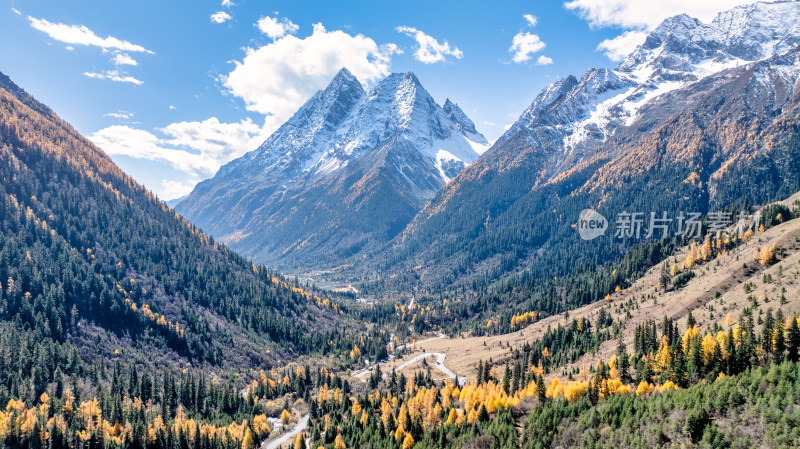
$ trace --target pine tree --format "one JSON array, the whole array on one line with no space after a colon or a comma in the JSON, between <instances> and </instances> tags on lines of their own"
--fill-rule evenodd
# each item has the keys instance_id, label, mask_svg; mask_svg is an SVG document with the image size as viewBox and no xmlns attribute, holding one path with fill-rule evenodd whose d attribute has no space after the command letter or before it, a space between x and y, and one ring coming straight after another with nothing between
<instances>
[{"instance_id":1,"label":"pine tree","mask_svg":"<svg viewBox=\"0 0 800 449\"><path fill-rule=\"evenodd\" d=\"M294 449L306 449L306 444L305 439L302 434L298 433L295 439L294 445Z\"/></svg>"},{"instance_id":2,"label":"pine tree","mask_svg":"<svg viewBox=\"0 0 800 449\"><path fill-rule=\"evenodd\" d=\"M690 347L690 351L688 369L690 376L697 378L702 377L703 373L703 356L701 342L699 337L696 337L691 340Z\"/></svg>"},{"instance_id":3,"label":"pine tree","mask_svg":"<svg viewBox=\"0 0 800 449\"><path fill-rule=\"evenodd\" d=\"M596 381L591 381L588 388L587 395L588 399L592 405L596 405L599 400L599 393L598 386Z\"/></svg>"},{"instance_id":4,"label":"pine tree","mask_svg":"<svg viewBox=\"0 0 800 449\"><path fill-rule=\"evenodd\" d=\"M507 364L506 362L504 375L502 381L502 386L503 390L506 394L510 394L510 388L511 374L509 366L508 362Z\"/></svg>"},{"instance_id":5,"label":"pine tree","mask_svg":"<svg viewBox=\"0 0 800 449\"><path fill-rule=\"evenodd\" d=\"M541 374L538 374L535 382L536 388L536 392L538 399L540 403L544 403L546 400L546 387L544 379Z\"/></svg>"},{"instance_id":6,"label":"pine tree","mask_svg":"<svg viewBox=\"0 0 800 449\"><path fill-rule=\"evenodd\" d=\"M673 357L673 382L681 388L686 388L689 384L689 379L687 365L684 351L680 339L675 346L675 349Z\"/></svg>"},{"instance_id":7,"label":"pine tree","mask_svg":"<svg viewBox=\"0 0 800 449\"><path fill-rule=\"evenodd\" d=\"M796 316L792 318L788 334L788 355L789 359L796 363L800 359L800 325L798 325L798 317Z\"/></svg>"},{"instance_id":8,"label":"pine tree","mask_svg":"<svg viewBox=\"0 0 800 449\"><path fill-rule=\"evenodd\" d=\"M775 323L774 324L774 320L772 308L768 308L762 329L762 333L761 346L764 354L767 355L771 354L773 350L773 341L772 337Z\"/></svg>"},{"instance_id":9,"label":"pine tree","mask_svg":"<svg viewBox=\"0 0 800 449\"><path fill-rule=\"evenodd\" d=\"M483 422L487 422L490 418L489 414L484 405L481 405L478 412L478 421Z\"/></svg>"},{"instance_id":10,"label":"pine tree","mask_svg":"<svg viewBox=\"0 0 800 449\"><path fill-rule=\"evenodd\" d=\"M513 370L511 390L512 395L521 388L522 367L520 362L516 362L514 366Z\"/></svg>"},{"instance_id":11,"label":"pine tree","mask_svg":"<svg viewBox=\"0 0 800 449\"><path fill-rule=\"evenodd\" d=\"M618 369L619 376L623 383L630 383L632 379L630 372L630 362L629 357L627 353L626 348L621 335L618 341L617 351Z\"/></svg>"},{"instance_id":12,"label":"pine tree","mask_svg":"<svg viewBox=\"0 0 800 449\"><path fill-rule=\"evenodd\" d=\"M776 363L782 362L784 358L786 346L785 342L784 323L784 316L782 310L778 309L776 313L774 329L774 341L773 356Z\"/></svg>"},{"instance_id":13,"label":"pine tree","mask_svg":"<svg viewBox=\"0 0 800 449\"><path fill-rule=\"evenodd\" d=\"M662 291L666 291L668 286L671 279L670 273L667 267L667 262L665 261L662 265L661 271L659 279L659 286Z\"/></svg>"},{"instance_id":14,"label":"pine tree","mask_svg":"<svg viewBox=\"0 0 800 449\"><path fill-rule=\"evenodd\" d=\"M729 375L737 374L739 371L739 364L738 362L740 358L734 342L734 338L733 329L728 332L728 337L725 343L725 351L728 355L726 363L725 373Z\"/></svg>"}]
</instances>

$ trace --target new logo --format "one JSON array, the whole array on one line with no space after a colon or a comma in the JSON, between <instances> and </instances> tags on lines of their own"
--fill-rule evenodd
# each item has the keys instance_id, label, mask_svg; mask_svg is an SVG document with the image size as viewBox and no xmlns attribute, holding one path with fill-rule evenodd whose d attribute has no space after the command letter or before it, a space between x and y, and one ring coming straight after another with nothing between
<instances>
[{"instance_id":1,"label":"new logo","mask_svg":"<svg viewBox=\"0 0 800 449\"><path fill-rule=\"evenodd\" d=\"M580 237L584 240L591 240L600 236L604 235L608 227L608 220L601 214L591 209L584 209L579 216L577 227Z\"/></svg>"}]
</instances>

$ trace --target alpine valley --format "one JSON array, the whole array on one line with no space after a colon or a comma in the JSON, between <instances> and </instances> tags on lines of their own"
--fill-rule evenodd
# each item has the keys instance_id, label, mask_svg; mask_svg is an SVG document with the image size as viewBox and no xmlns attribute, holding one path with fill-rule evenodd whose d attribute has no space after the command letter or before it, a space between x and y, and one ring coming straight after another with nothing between
<instances>
[{"instance_id":1,"label":"alpine valley","mask_svg":"<svg viewBox=\"0 0 800 449\"><path fill-rule=\"evenodd\" d=\"M581 78L566 77L542 91L514 124L485 154L437 193L404 230L378 257L366 257L382 275L414 269L408 276L426 285L444 286L478 278L494 279L512 272L527 271L536 278L567 274L576 269L594 270L596 266L621 256L627 245L617 246L613 239L582 241L568 224L575 223L582 208L593 208L609 218L622 211L667 212L674 217L679 210L705 213L734 205L757 204L789 196L800 187L797 119L800 95L798 91L800 26L788 18L800 15L800 5L794 1L745 5L720 14L709 25L682 14L664 21L615 69L590 69Z\"/></svg>"},{"instance_id":2,"label":"alpine valley","mask_svg":"<svg viewBox=\"0 0 800 449\"><path fill-rule=\"evenodd\" d=\"M394 449L701 448L800 447L800 1L775 1L736 6L705 22L683 14L664 19L614 68L596 68L549 83L499 138L490 142L453 100L438 104L413 72L393 73L363 82L338 64L323 73L339 72L255 149L229 161L172 208L122 170L109 155L3 73L0 82L0 448L103 449ZM76 26L26 17L32 28L47 30L51 39L114 54L115 70L85 73L82 81L137 84L125 67L158 55L142 46ZM331 47L349 42L378 47L369 37L314 26L313 35L300 39L297 24L274 13L255 24L272 41L245 56L279 58L275 49L311 42ZM456 46L409 27L395 28L421 45L413 57L425 64L464 56ZM233 33L250 5L224 1L207 25ZM640 212L640 228L625 230L621 218ZM306 53L292 52L292 63L313 66ZM146 152L170 142L153 137ZM526 13L526 30L537 26L537 19ZM653 232L656 217L666 224Z\"/></svg>"},{"instance_id":3,"label":"alpine valley","mask_svg":"<svg viewBox=\"0 0 800 449\"><path fill-rule=\"evenodd\" d=\"M663 21L616 69L590 69L579 78L568 76L543 90L513 125L484 152L487 142L461 110L448 100L440 109L412 74L393 74L365 92L345 69L256 150L226 165L214 178L198 185L175 209L192 222L245 255L294 272L325 269L344 280L366 280L439 288L529 271L537 278L547 273L562 275L622 257L627 245L617 246L612 240L583 242L567 224L576 222L580 210L590 207L609 217L626 209L675 212L679 209L705 213L749 200L751 205L788 196L800 187L800 161L796 152L798 97L795 87L800 71L797 49L800 39L800 24L788 18L800 15L797 2L755 3L726 11L707 24L682 14Z\"/></svg>"},{"instance_id":4,"label":"alpine valley","mask_svg":"<svg viewBox=\"0 0 800 449\"><path fill-rule=\"evenodd\" d=\"M326 89L315 94L297 113L258 148L223 167L214 178L200 183L190 195L175 207L178 212L244 255L280 266L304 266L339 263L362 252L381 248L404 229L411 219L433 195L485 150L489 143L458 106L448 100L442 109L433 99L413 73L393 74L367 90L346 69L342 69Z\"/></svg>"}]
</instances>

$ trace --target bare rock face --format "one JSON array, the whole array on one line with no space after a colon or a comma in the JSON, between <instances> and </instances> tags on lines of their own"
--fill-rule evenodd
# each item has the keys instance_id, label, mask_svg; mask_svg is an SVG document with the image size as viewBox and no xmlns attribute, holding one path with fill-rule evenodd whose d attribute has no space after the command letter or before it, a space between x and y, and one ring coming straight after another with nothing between
<instances>
[{"instance_id":1,"label":"bare rock face","mask_svg":"<svg viewBox=\"0 0 800 449\"><path fill-rule=\"evenodd\" d=\"M472 121L454 104L447 100L445 110L435 102L413 73L393 74L366 90L348 70L342 69L326 89L318 92L258 148L222 167L215 177L200 184L175 208L190 220L245 255L281 266L312 265L347 258L367 247L386 243L400 231L429 198L467 165L473 162L488 145L486 138L477 131Z\"/></svg>"}]
</instances>

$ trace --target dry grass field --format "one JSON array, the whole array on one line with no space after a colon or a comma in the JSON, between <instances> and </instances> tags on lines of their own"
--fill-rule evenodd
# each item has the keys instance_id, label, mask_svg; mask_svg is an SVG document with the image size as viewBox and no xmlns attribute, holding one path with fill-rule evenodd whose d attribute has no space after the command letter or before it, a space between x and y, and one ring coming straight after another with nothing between
<instances>
[{"instance_id":1,"label":"dry grass field","mask_svg":"<svg viewBox=\"0 0 800 449\"><path fill-rule=\"evenodd\" d=\"M612 301L599 301L569 312L568 320L585 317L594 322L602 308L614 316L614 320L623 324L623 336L631 352L635 327L652 318L659 324L664 316L675 319L683 331L686 327L686 317L691 309L701 331L716 323L724 327L728 313L735 324L743 309L752 304L748 297L753 294L757 301L756 316L770 308L780 308L787 317L800 311L800 218L773 227L754 237L745 244L716 259L694 267L695 277L679 290L663 293L657 288L661 265L652 267L645 275L628 288L613 294ZM512 350L525 342L539 340L548 328L566 323L567 319L563 314L538 321L517 332L489 337L453 336L421 343L401 359L393 360L381 367L384 373L423 352L441 352L447 354L445 365L460 376L475 377L478 360L491 359L496 363L510 356ZM564 375L574 368L594 364L600 359L607 360L614 353L617 344L615 340L604 342L596 354L587 354L579 361L556 371L553 375ZM753 259L756 251L776 243L778 250L777 262L765 268ZM685 247L671 259L680 265L690 250ZM425 369L421 361L404 369L406 375ZM799 193L781 203L791 208L800 198ZM432 369L433 378L444 378L438 370ZM748 294L743 287L746 282L754 286ZM769 274L773 281L764 283L765 274ZM782 295L786 298L783 305L779 299Z\"/></svg>"}]
</instances>

